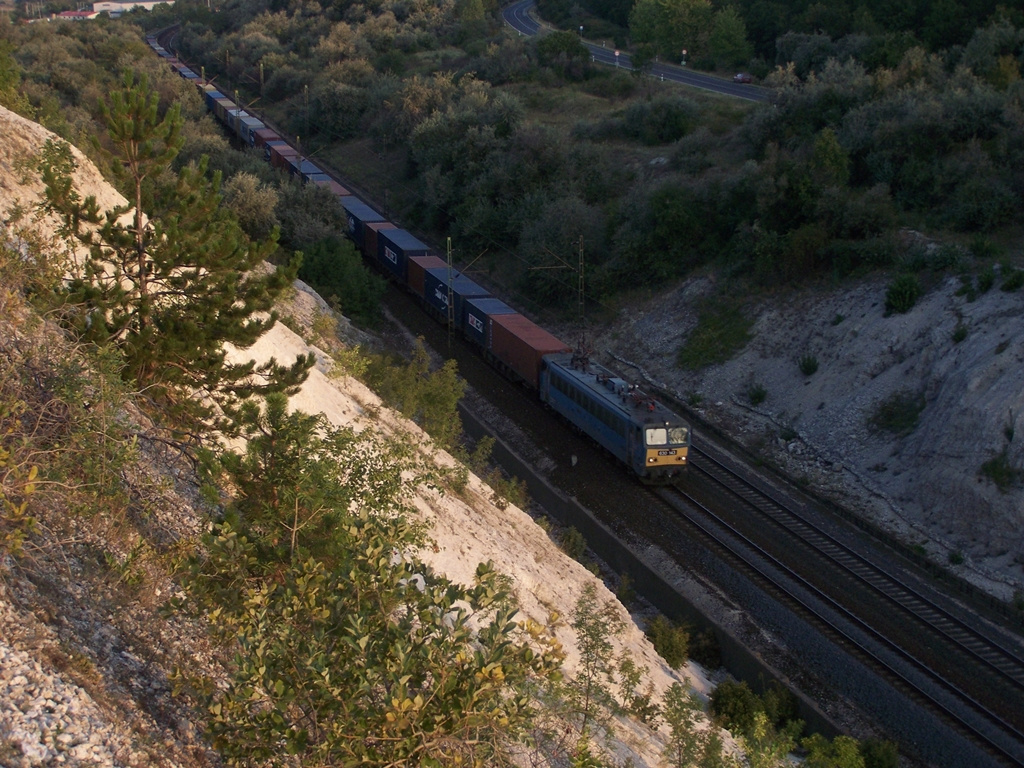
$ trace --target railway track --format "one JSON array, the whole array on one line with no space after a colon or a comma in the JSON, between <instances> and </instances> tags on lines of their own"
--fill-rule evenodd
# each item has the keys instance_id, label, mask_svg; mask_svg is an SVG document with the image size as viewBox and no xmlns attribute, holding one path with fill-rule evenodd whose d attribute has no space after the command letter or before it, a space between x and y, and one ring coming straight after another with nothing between
<instances>
[{"instance_id":1,"label":"railway track","mask_svg":"<svg viewBox=\"0 0 1024 768\"><path fill-rule=\"evenodd\" d=\"M1024 700L1024 649L996 627L980 626L920 583L893 558L879 553L867 554L817 519L802 503L752 481L705 452L691 448L691 475L683 484L657 492L662 501L688 520L712 546L790 607L911 698L926 707L994 759L996 765L1024 766L1024 715L1019 704Z\"/></svg>"}]
</instances>

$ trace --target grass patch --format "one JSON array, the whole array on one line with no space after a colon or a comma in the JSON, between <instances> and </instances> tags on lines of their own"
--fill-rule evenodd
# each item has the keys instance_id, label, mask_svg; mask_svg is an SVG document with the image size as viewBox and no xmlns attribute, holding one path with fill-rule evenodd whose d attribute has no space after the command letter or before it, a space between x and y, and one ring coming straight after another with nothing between
<instances>
[{"instance_id":1,"label":"grass patch","mask_svg":"<svg viewBox=\"0 0 1024 768\"><path fill-rule=\"evenodd\" d=\"M747 390L747 397L751 405L756 406L764 402L767 396L767 390L761 383L751 383Z\"/></svg>"},{"instance_id":2,"label":"grass patch","mask_svg":"<svg viewBox=\"0 0 1024 768\"><path fill-rule=\"evenodd\" d=\"M868 420L868 425L876 431L888 432L898 437L902 437L911 433L916 427L919 421L920 415L925 406L925 400L922 394L906 390L900 390L881 402Z\"/></svg>"},{"instance_id":3,"label":"grass patch","mask_svg":"<svg viewBox=\"0 0 1024 768\"><path fill-rule=\"evenodd\" d=\"M677 364L685 370L696 370L711 365L727 361L739 352L752 338L750 331L752 323L739 308L732 304L715 304L708 302L700 312L697 326L677 353Z\"/></svg>"}]
</instances>

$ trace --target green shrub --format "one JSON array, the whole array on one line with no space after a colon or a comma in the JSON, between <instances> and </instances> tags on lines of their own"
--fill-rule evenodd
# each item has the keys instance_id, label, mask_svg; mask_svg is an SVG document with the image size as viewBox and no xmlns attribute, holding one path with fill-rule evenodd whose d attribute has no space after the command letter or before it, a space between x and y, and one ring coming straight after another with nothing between
<instances>
[{"instance_id":1,"label":"green shrub","mask_svg":"<svg viewBox=\"0 0 1024 768\"><path fill-rule=\"evenodd\" d=\"M965 254L964 250L959 246L954 244L946 244L936 250L931 257L929 266L933 271L952 270L956 270L960 268L963 262Z\"/></svg>"},{"instance_id":2,"label":"green shrub","mask_svg":"<svg viewBox=\"0 0 1024 768\"><path fill-rule=\"evenodd\" d=\"M713 717L727 729L735 733L741 734L747 732L753 724L755 715L759 712L763 712L762 702L746 683L726 679L715 688L710 697L710 711Z\"/></svg>"},{"instance_id":3,"label":"green shrub","mask_svg":"<svg viewBox=\"0 0 1024 768\"><path fill-rule=\"evenodd\" d=\"M694 661L707 669L717 669L722 665L721 650L717 637L712 630L708 629L697 633L690 638L689 657Z\"/></svg>"},{"instance_id":4,"label":"green shrub","mask_svg":"<svg viewBox=\"0 0 1024 768\"><path fill-rule=\"evenodd\" d=\"M570 526L562 534L560 538L560 547L567 555L576 560L580 560L586 551L587 545L585 538L575 527Z\"/></svg>"},{"instance_id":5,"label":"green shrub","mask_svg":"<svg viewBox=\"0 0 1024 768\"><path fill-rule=\"evenodd\" d=\"M628 607L636 600L637 596L632 577L627 573L623 573L620 578L618 586L616 590L616 597L623 605Z\"/></svg>"},{"instance_id":6,"label":"green shrub","mask_svg":"<svg viewBox=\"0 0 1024 768\"><path fill-rule=\"evenodd\" d=\"M966 339L968 332L966 325L962 323L958 323L951 336L953 343L959 343Z\"/></svg>"},{"instance_id":7,"label":"green shrub","mask_svg":"<svg viewBox=\"0 0 1024 768\"><path fill-rule=\"evenodd\" d=\"M876 430L889 432L899 437L909 434L916 428L921 413L925 406L925 400L922 394L906 390L902 390L893 394L879 404L875 411L868 419L868 425Z\"/></svg>"},{"instance_id":8,"label":"green shrub","mask_svg":"<svg viewBox=\"0 0 1024 768\"><path fill-rule=\"evenodd\" d=\"M970 253L977 259L982 261L994 259L999 256L1000 249L987 238L981 236L977 236L972 239L969 249Z\"/></svg>"},{"instance_id":9,"label":"green shrub","mask_svg":"<svg viewBox=\"0 0 1024 768\"><path fill-rule=\"evenodd\" d=\"M990 265L983 270L978 276L977 281L977 288L979 293L984 293L991 289L995 281L995 273L993 267Z\"/></svg>"},{"instance_id":10,"label":"green shrub","mask_svg":"<svg viewBox=\"0 0 1024 768\"><path fill-rule=\"evenodd\" d=\"M951 551L948 555L948 562L952 565L960 565L964 563L965 559L964 555L958 551Z\"/></svg>"},{"instance_id":11,"label":"green shrub","mask_svg":"<svg viewBox=\"0 0 1024 768\"><path fill-rule=\"evenodd\" d=\"M677 363L682 369L695 370L728 360L744 347L751 338L750 331L752 321L746 318L736 304L723 302L717 305L707 303L700 313L697 326L691 333L677 354Z\"/></svg>"},{"instance_id":12,"label":"green shrub","mask_svg":"<svg viewBox=\"0 0 1024 768\"><path fill-rule=\"evenodd\" d=\"M1009 459L1007 449L1004 447L1000 454L985 462L981 468L981 474L989 478L1001 492L1005 493L1020 481L1024 473L1012 465Z\"/></svg>"},{"instance_id":13,"label":"green shrub","mask_svg":"<svg viewBox=\"0 0 1024 768\"><path fill-rule=\"evenodd\" d=\"M751 383L747 390L747 396L750 403L755 406L764 402L767 396L767 390L761 383Z\"/></svg>"},{"instance_id":14,"label":"green shrub","mask_svg":"<svg viewBox=\"0 0 1024 768\"><path fill-rule=\"evenodd\" d=\"M885 301L886 316L895 313L902 314L908 312L915 304L921 293L921 288L916 276L908 274L901 274L894 279L887 289Z\"/></svg>"},{"instance_id":15,"label":"green shrub","mask_svg":"<svg viewBox=\"0 0 1024 768\"><path fill-rule=\"evenodd\" d=\"M1006 273L1006 275L999 289L1006 292L1013 292L1024 286L1024 270L1014 269L1010 268Z\"/></svg>"},{"instance_id":16,"label":"green shrub","mask_svg":"<svg viewBox=\"0 0 1024 768\"><path fill-rule=\"evenodd\" d=\"M812 376L819 368L817 358L813 355L807 354L801 357L799 361L799 366L801 373L805 376Z\"/></svg>"},{"instance_id":17,"label":"green shrub","mask_svg":"<svg viewBox=\"0 0 1024 768\"><path fill-rule=\"evenodd\" d=\"M776 680L771 680L759 698L763 709L769 720L775 727L781 729L794 722L799 721L799 703L794 693Z\"/></svg>"},{"instance_id":18,"label":"green shrub","mask_svg":"<svg viewBox=\"0 0 1024 768\"><path fill-rule=\"evenodd\" d=\"M687 628L676 624L659 614L649 622L645 634L661 657L674 669L679 669L687 662L690 636Z\"/></svg>"},{"instance_id":19,"label":"green shrub","mask_svg":"<svg viewBox=\"0 0 1024 768\"><path fill-rule=\"evenodd\" d=\"M298 276L321 294L333 308L347 316L370 325L374 324L380 317L380 304L387 284L382 278L370 272L350 241L331 238L319 242L305 249Z\"/></svg>"},{"instance_id":20,"label":"green shrub","mask_svg":"<svg viewBox=\"0 0 1024 768\"><path fill-rule=\"evenodd\" d=\"M899 756L896 744L892 741L877 739L868 739L860 743L860 753L864 760L864 768L899 768Z\"/></svg>"}]
</instances>

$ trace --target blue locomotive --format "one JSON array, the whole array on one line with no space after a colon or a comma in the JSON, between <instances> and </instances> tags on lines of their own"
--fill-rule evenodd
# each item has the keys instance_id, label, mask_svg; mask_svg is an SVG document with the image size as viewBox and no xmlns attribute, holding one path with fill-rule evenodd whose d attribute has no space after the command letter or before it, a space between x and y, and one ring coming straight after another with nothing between
<instances>
[{"instance_id":1,"label":"blue locomotive","mask_svg":"<svg viewBox=\"0 0 1024 768\"><path fill-rule=\"evenodd\" d=\"M250 115L149 36L146 41L177 73L197 86L210 111L246 145L263 149L266 161L303 181L329 187L346 213L349 236L368 262L416 296L425 310L443 323L452 323L489 363L536 392L541 401L612 454L645 483L671 482L686 467L690 440L689 424L646 394L572 348L454 269L412 234L396 226L308 159L295 147L254 115Z\"/></svg>"},{"instance_id":2,"label":"blue locomotive","mask_svg":"<svg viewBox=\"0 0 1024 768\"><path fill-rule=\"evenodd\" d=\"M544 356L540 372L539 393L540 399L629 467L642 481L655 483L668 481L679 475L687 464L690 435L689 425L676 414L639 389L579 353L556 353Z\"/></svg>"}]
</instances>

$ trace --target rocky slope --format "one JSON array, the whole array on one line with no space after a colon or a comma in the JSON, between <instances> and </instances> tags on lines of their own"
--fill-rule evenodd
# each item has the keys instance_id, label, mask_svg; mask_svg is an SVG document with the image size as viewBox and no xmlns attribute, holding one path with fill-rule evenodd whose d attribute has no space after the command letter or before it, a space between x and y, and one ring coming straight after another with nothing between
<instances>
[{"instance_id":1,"label":"rocky slope","mask_svg":"<svg viewBox=\"0 0 1024 768\"><path fill-rule=\"evenodd\" d=\"M802 483L873 521L1007 601L1024 588L1024 488L1020 482L1024 456L1024 291L1004 292L995 287L971 300L959 293L961 279L950 275L933 286L907 314L884 315L887 278L878 276L834 289L816 288L745 302L744 311L754 320L748 345L729 361L696 371L682 371L676 364L677 351L697 325L700 300L714 292L714 281L699 276L624 313L594 339L594 347L622 371L649 378L694 407L701 417ZM880 406L900 393L924 403L915 428L903 436L871 426ZM1000 489L982 470L983 463L1002 455L1018 481ZM817 371L805 376L798 361L807 355L817 360ZM754 406L748 393L758 388L765 398ZM959 326L967 332L959 342L953 336Z\"/></svg>"},{"instance_id":2,"label":"rocky slope","mask_svg":"<svg viewBox=\"0 0 1024 768\"><path fill-rule=\"evenodd\" d=\"M176 559L193 547L207 523L191 466L174 450L145 438L147 427L141 413L118 414L139 436L140 456L120 478L136 502L121 510L70 510L41 504L32 508L40 526L19 557L0 556L0 766L203 766L220 764L203 737L202 713L188 697L172 695L175 667L219 678L225 673L223 650L209 644L203 623L164 609L169 598L182 596L169 571ZM529 515L513 506L495 505L490 490L472 476L465 492L457 496L423 488L416 503L434 543L420 557L453 580L470 583L478 563L489 561L511 578L523 615L543 624L558 615L555 631L566 652L565 671L571 675L579 661L575 635L566 622L586 584L594 584L600 602L613 602L627 629L612 639L616 657L624 654L645 670L657 697L675 681L684 681L705 698L713 686L704 671L692 663L679 673L666 667L635 622L598 578L559 550ZM430 442L418 428L385 409L373 393L350 378L330 375L330 358L280 322L250 349L237 353L240 359L289 359L312 348L319 364L292 403L295 408L323 414L335 424L382 430L430 451ZM71 345L0 285L0 367L29 361L43 381L54 366L87 367ZM49 135L46 131L0 107L0 211L9 212L15 203L30 209L42 188L23 168ZM664 734L623 719L608 746L619 760L639 766L659 764ZM307 331L325 307L323 301L300 285L281 312ZM108 205L118 198L81 154L77 185L83 195L96 193ZM450 464L452 457L436 451L434 461ZM38 222L45 232L54 225L44 219Z\"/></svg>"}]
</instances>

